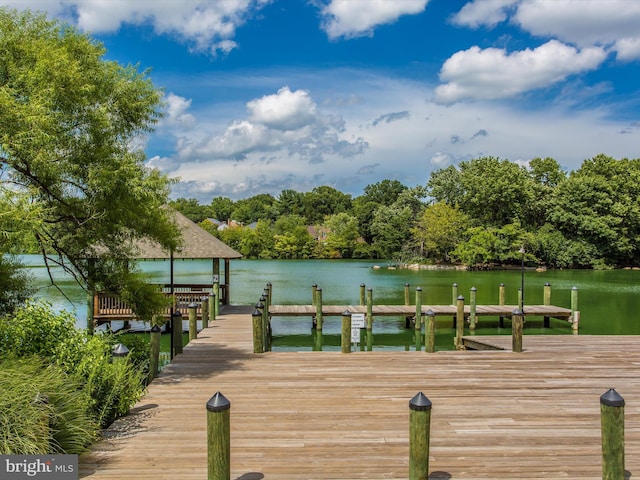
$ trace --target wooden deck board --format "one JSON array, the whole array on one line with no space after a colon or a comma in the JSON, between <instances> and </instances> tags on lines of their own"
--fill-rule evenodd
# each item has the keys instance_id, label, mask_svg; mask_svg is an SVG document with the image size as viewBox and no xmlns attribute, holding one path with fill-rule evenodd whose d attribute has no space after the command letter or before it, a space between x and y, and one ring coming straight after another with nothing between
<instances>
[{"instance_id":1,"label":"wooden deck board","mask_svg":"<svg viewBox=\"0 0 640 480\"><path fill-rule=\"evenodd\" d=\"M252 354L250 308L238 313L228 308L149 386L148 393L127 418L119 420L107 432L107 437L80 459L80 477L96 479L206 479L206 401L219 390L231 401L231 479L406 479L408 475L408 400L420 390L433 402L430 462L431 479L559 479L601 479L601 460L599 396L612 386L626 399L626 470L640 476L640 338L572 335L523 337L524 353L510 353L511 337L469 337L503 346L506 351L480 352L438 352L434 354L413 351L355 352L271 352L261 355Z\"/></svg>"}]
</instances>

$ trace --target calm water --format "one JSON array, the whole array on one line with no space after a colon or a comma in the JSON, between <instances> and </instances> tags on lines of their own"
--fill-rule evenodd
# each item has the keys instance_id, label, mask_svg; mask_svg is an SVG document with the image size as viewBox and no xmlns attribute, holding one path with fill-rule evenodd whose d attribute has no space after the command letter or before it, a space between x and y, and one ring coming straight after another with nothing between
<instances>
[{"instance_id":1,"label":"calm water","mask_svg":"<svg viewBox=\"0 0 640 480\"><path fill-rule=\"evenodd\" d=\"M477 304L498 304L498 284L506 284L506 304L516 304L521 280L521 270L477 272L455 271L420 271L398 270L374 269L375 261L316 260L237 260L231 262L231 303L255 305L267 282L273 284L274 304L311 304L312 283L323 289L323 303L328 304L359 304L360 283L373 290L374 304L404 304L404 284L409 282L412 304L415 298L415 287L423 288L423 304L450 304L452 300L452 283L458 283L458 293L468 299L470 287L477 287ZM541 304L543 300L543 285L548 281L552 286L552 304L569 308L571 288L575 286L579 289L580 334L640 334L640 271L623 270L605 271L548 271L541 274L528 269L525 273L525 304ZM64 309L76 312L79 326L84 326L86 313L85 294L68 278L61 282L64 295L48 285L48 277L39 256L24 256L25 263L30 264L39 287L38 296L46 298L58 310ZM272 322L275 349L312 349L311 320L300 317L276 318ZM414 348L413 330L404 330L404 318L379 318L374 325L374 349L391 348ZM206 283L211 281L211 261L186 261L175 262L175 283ZM570 327L566 322L551 319L551 329L542 329L542 319L530 318L525 325L525 334L570 334ZM149 261L140 263L140 268L155 282L169 282L169 261ZM339 349L341 318L327 318L323 331L325 350ZM453 348L453 332L451 319L439 318L437 325L437 348ZM481 317L476 334L511 334L510 321L505 323L506 328L499 329L498 319Z\"/></svg>"}]
</instances>

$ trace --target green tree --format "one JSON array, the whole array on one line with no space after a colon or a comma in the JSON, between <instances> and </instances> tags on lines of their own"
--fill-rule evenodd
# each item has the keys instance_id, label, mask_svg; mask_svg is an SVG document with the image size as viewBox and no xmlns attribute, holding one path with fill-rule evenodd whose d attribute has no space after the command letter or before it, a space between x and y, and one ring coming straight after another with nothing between
<instances>
[{"instance_id":1,"label":"green tree","mask_svg":"<svg viewBox=\"0 0 640 480\"><path fill-rule=\"evenodd\" d=\"M364 189L364 194L362 195L367 201L371 201L381 205L389 206L394 203L402 192L408 188L399 181L397 180L392 180L386 179L374 184L367 185Z\"/></svg>"},{"instance_id":2,"label":"green tree","mask_svg":"<svg viewBox=\"0 0 640 480\"><path fill-rule=\"evenodd\" d=\"M226 197L216 197L211 201L210 208L210 213L211 217L220 221L226 221L230 220L233 212L235 208L234 202L230 199Z\"/></svg>"},{"instance_id":3,"label":"green tree","mask_svg":"<svg viewBox=\"0 0 640 480\"><path fill-rule=\"evenodd\" d=\"M502 160L492 157L484 157L460 163L458 169L452 166L433 173L428 183L429 194L437 201L443 201L451 205L458 205L462 211L481 224L500 227L516 220L524 222L525 218L526 206L530 203L532 195L531 181L525 168L507 160Z\"/></svg>"},{"instance_id":4,"label":"green tree","mask_svg":"<svg viewBox=\"0 0 640 480\"><path fill-rule=\"evenodd\" d=\"M322 186L314 188L311 192L307 192L304 197L304 208L305 216L310 224L318 224L322 222L325 216L343 212L350 212L352 205L351 196L341 192L330 186Z\"/></svg>"},{"instance_id":5,"label":"green tree","mask_svg":"<svg viewBox=\"0 0 640 480\"><path fill-rule=\"evenodd\" d=\"M598 258L605 263L615 265L639 264L640 257L640 160L616 159L603 155L599 155L591 159L585 160L580 169L571 173L567 179L556 188L552 206L549 216L551 223L568 239L586 242L594 247Z\"/></svg>"},{"instance_id":6,"label":"green tree","mask_svg":"<svg viewBox=\"0 0 640 480\"><path fill-rule=\"evenodd\" d=\"M249 258L273 258L274 254L274 229L270 221L266 220L259 220L254 229L243 227L244 233L240 241L240 252L245 256Z\"/></svg>"},{"instance_id":7,"label":"green tree","mask_svg":"<svg viewBox=\"0 0 640 480\"><path fill-rule=\"evenodd\" d=\"M415 240L420 246L422 256L436 261L449 262L451 258L449 254L463 238L463 234L470 225L470 218L458 208L442 202L437 202L426 207L412 231Z\"/></svg>"},{"instance_id":8,"label":"green tree","mask_svg":"<svg viewBox=\"0 0 640 480\"><path fill-rule=\"evenodd\" d=\"M286 215L304 215L304 193L290 189L286 189L282 190L277 200L277 208L279 216Z\"/></svg>"},{"instance_id":9,"label":"green tree","mask_svg":"<svg viewBox=\"0 0 640 480\"><path fill-rule=\"evenodd\" d=\"M529 163L528 173L532 181L531 184L532 194L529 201L525 206L525 212L526 226L531 229L538 228L548 222L548 214L552 206L553 200L553 194L555 190L566 178L566 174L562 170L558 162L551 158L534 158Z\"/></svg>"},{"instance_id":10,"label":"green tree","mask_svg":"<svg viewBox=\"0 0 640 480\"><path fill-rule=\"evenodd\" d=\"M153 239L168 248L177 246L179 235L167 209L161 207L168 202L170 180L156 171L146 168L139 138L150 130L159 117L162 97L146 74L104 59L105 49L101 44L69 27L47 19L43 14L23 13L2 8L0 12L0 171L0 189L5 198L25 197L39 215L23 226L35 240L49 263L54 262L74 274L82 284L91 283L113 290L127 288L128 269L127 260L132 257L131 240L139 238Z\"/></svg>"},{"instance_id":11,"label":"green tree","mask_svg":"<svg viewBox=\"0 0 640 480\"><path fill-rule=\"evenodd\" d=\"M210 207L200 204L197 199L192 199L178 198L178 199L170 202L170 206L184 215L195 223L199 223L211 216L211 211Z\"/></svg>"},{"instance_id":12,"label":"green tree","mask_svg":"<svg viewBox=\"0 0 640 480\"><path fill-rule=\"evenodd\" d=\"M352 258L359 236L357 218L344 212L332 215L327 216L323 224L322 228L327 234L325 241L325 246L329 251L329 256L333 258Z\"/></svg>"},{"instance_id":13,"label":"green tree","mask_svg":"<svg viewBox=\"0 0 640 480\"><path fill-rule=\"evenodd\" d=\"M246 225L259 220L275 220L277 214L275 198L269 194L259 194L252 197L235 202L235 207L231 215L231 220L235 220Z\"/></svg>"}]
</instances>

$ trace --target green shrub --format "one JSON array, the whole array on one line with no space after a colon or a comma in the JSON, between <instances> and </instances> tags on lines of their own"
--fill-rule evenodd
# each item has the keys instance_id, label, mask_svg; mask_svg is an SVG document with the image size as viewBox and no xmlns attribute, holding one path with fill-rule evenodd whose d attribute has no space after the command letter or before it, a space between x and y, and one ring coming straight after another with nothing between
<instances>
[{"instance_id":1,"label":"green shrub","mask_svg":"<svg viewBox=\"0 0 640 480\"><path fill-rule=\"evenodd\" d=\"M27 357L37 355L44 361L58 366L81 386L90 399L87 405L96 422L103 428L120 416L126 414L131 406L140 399L144 391L145 371L139 364L129 361L112 363L111 347L117 342L112 334L99 334L91 336L75 327L75 319L69 313L54 313L47 303L30 303L19 309L10 317L0 318L0 356Z\"/></svg>"},{"instance_id":2,"label":"green shrub","mask_svg":"<svg viewBox=\"0 0 640 480\"><path fill-rule=\"evenodd\" d=\"M70 454L81 453L95 439L98 429L88 410L88 397L85 391L60 368L54 365L46 365L37 357L4 359L0 363L0 454L52 454L59 453Z\"/></svg>"}]
</instances>

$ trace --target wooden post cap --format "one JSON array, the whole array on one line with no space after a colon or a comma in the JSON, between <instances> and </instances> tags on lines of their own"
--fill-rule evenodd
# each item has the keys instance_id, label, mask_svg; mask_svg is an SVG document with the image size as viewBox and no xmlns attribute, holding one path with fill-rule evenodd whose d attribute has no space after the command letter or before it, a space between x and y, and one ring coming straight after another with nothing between
<instances>
[{"instance_id":1,"label":"wooden post cap","mask_svg":"<svg viewBox=\"0 0 640 480\"><path fill-rule=\"evenodd\" d=\"M253 317L261 317L262 315L262 313L256 308L252 314ZM263 308L264 308L264 306L260 307Z\"/></svg>"},{"instance_id":2,"label":"wooden post cap","mask_svg":"<svg viewBox=\"0 0 640 480\"><path fill-rule=\"evenodd\" d=\"M622 396L617 393L613 388L611 388L600 397L600 401L601 405L609 406L614 407L621 407L625 405L625 402Z\"/></svg>"},{"instance_id":3,"label":"wooden post cap","mask_svg":"<svg viewBox=\"0 0 640 480\"><path fill-rule=\"evenodd\" d=\"M517 308L513 310L512 315L515 316L522 316L523 314L523 312L519 309Z\"/></svg>"},{"instance_id":4,"label":"wooden post cap","mask_svg":"<svg viewBox=\"0 0 640 480\"><path fill-rule=\"evenodd\" d=\"M432 407L432 403L421 391L410 400L409 405L410 409L416 411L430 411Z\"/></svg>"},{"instance_id":5,"label":"wooden post cap","mask_svg":"<svg viewBox=\"0 0 640 480\"><path fill-rule=\"evenodd\" d=\"M425 314L425 315L430 316L435 316L435 312L431 309L429 309Z\"/></svg>"},{"instance_id":6,"label":"wooden post cap","mask_svg":"<svg viewBox=\"0 0 640 480\"><path fill-rule=\"evenodd\" d=\"M157 333L161 332L161 327L157 325L154 325L151 329L151 333Z\"/></svg>"},{"instance_id":7,"label":"wooden post cap","mask_svg":"<svg viewBox=\"0 0 640 480\"><path fill-rule=\"evenodd\" d=\"M206 407L207 411L212 412L219 412L224 411L230 409L230 401L220 392L216 392L216 394L207 402Z\"/></svg>"}]
</instances>

